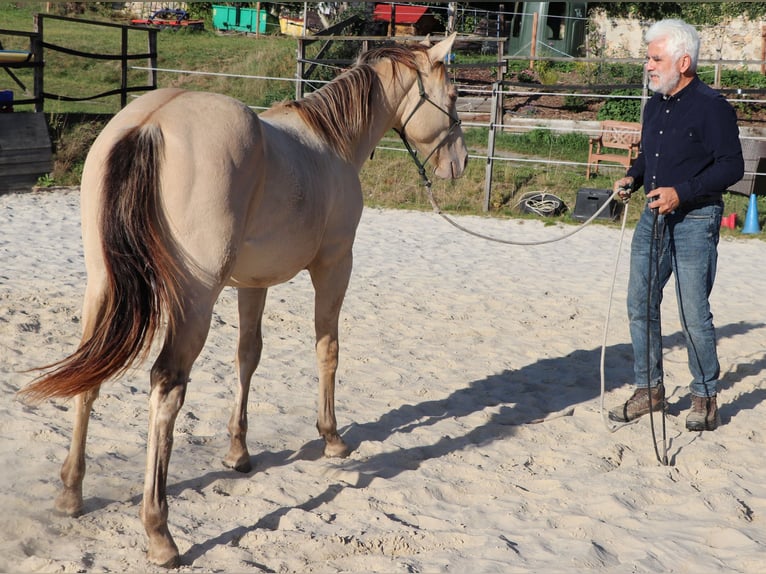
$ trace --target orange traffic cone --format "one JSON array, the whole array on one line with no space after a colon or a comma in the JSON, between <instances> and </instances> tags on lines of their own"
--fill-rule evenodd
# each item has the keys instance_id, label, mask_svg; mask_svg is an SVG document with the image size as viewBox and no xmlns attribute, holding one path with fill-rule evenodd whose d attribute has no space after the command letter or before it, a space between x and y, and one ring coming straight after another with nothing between
<instances>
[{"instance_id":1,"label":"orange traffic cone","mask_svg":"<svg viewBox=\"0 0 766 574\"><path fill-rule=\"evenodd\" d=\"M736 229L736 213L733 213L727 216L721 218L721 226L731 229Z\"/></svg>"}]
</instances>

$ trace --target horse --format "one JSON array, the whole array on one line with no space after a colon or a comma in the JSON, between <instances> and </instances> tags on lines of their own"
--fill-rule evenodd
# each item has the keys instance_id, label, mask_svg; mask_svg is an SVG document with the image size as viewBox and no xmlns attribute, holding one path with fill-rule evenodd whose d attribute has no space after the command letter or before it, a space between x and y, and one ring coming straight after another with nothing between
<instances>
[{"instance_id":1,"label":"horse","mask_svg":"<svg viewBox=\"0 0 766 574\"><path fill-rule=\"evenodd\" d=\"M324 438L324 456L344 457L349 449L338 433L334 406L335 378L339 355L338 322L352 267L352 247L363 206L359 171L385 133L392 128L433 164L436 176L455 179L462 174L468 158L456 110L457 89L450 83L444 62L453 45L455 34L434 45L388 46L368 51L336 79L301 99L277 103L259 116L240 101L218 94L161 88L140 96L114 116L97 137L86 158L81 183L82 234L87 280L82 311L82 335L78 348L64 360L41 368L41 374L20 392L28 402L55 397L75 399L72 442L61 469L62 487L55 502L56 510L74 517L82 513L86 439L89 416L102 384L146 359L155 336L164 336L150 372L149 421L146 470L140 516L148 538L147 560L169 568L180 565L179 551L169 529L166 490L175 421L185 399L190 371L206 340L216 299L225 286L237 287L239 328L236 362L239 383L228 429L230 444L223 465L242 473L252 470L246 441L248 393L263 348L261 324L268 289L307 269L315 292L316 354L319 378L318 433Z\"/></svg>"}]
</instances>

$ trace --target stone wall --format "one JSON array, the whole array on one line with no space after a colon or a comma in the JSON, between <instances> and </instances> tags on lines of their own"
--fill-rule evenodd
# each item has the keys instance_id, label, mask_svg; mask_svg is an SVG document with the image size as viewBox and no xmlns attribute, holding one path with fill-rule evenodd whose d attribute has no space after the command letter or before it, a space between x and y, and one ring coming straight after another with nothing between
<instances>
[{"instance_id":1,"label":"stone wall","mask_svg":"<svg viewBox=\"0 0 766 574\"><path fill-rule=\"evenodd\" d=\"M766 21L752 21L739 17L721 25L701 26L697 27L701 39L700 60L734 60L738 61L761 60L763 47L766 42ZM589 39L591 56L597 48L605 57L626 58L645 58L645 49L642 35L653 22L630 19L620 19L608 18L603 13L590 18L591 34ZM760 64L752 63L747 68L757 71L761 69ZM592 46L593 39L601 45Z\"/></svg>"}]
</instances>

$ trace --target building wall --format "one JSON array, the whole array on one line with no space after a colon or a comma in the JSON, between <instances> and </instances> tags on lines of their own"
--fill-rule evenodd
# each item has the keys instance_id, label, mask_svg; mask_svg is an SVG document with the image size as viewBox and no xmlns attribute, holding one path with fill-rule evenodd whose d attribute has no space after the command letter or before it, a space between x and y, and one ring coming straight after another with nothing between
<instances>
[{"instance_id":1,"label":"building wall","mask_svg":"<svg viewBox=\"0 0 766 574\"><path fill-rule=\"evenodd\" d=\"M187 9L187 2L124 2L125 8L132 16L139 18L147 18L156 11L164 8L171 9Z\"/></svg>"},{"instance_id":2,"label":"building wall","mask_svg":"<svg viewBox=\"0 0 766 574\"><path fill-rule=\"evenodd\" d=\"M763 46L766 41L766 22L749 20L739 17L721 25L702 26L697 27L701 39L700 60L761 60ZM591 34L589 40L592 44L588 47L592 56L596 50L603 51L603 56L622 58L645 58L645 48L642 35L653 22L630 19L620 19L608 18L602 13L590 18ZM752 70L760 70L760 64L751 64L747 67ZM592 46L594 38L601 46Z\"/></svg>"}]
</instances>

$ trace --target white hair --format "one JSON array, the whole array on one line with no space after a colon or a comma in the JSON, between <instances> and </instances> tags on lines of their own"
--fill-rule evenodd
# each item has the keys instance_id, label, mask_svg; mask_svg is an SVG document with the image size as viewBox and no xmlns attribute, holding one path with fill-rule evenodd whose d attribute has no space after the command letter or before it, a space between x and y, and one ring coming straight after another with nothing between
<instances>
[{"instance_id":1,"label":"white hair","mask_svg":"<svg viewBox=\"0 0 766 574\"><path fill-rule=\"evenodd\" d=\"M665 40L668 53L672 57L674 62L685 55L689 56L691 61L690 68L692 72L696 71L700 45L699 35L694 27L679 19L667 19L656 22L649 28L645 34L645 41L647 44L657 40Z\"/></svg>"}]
</instances>

